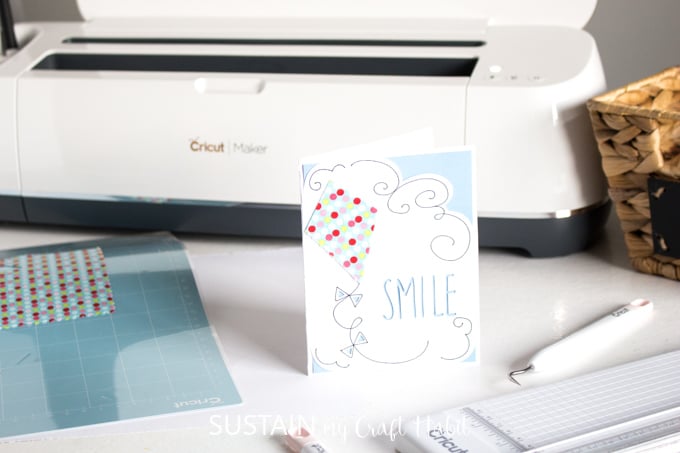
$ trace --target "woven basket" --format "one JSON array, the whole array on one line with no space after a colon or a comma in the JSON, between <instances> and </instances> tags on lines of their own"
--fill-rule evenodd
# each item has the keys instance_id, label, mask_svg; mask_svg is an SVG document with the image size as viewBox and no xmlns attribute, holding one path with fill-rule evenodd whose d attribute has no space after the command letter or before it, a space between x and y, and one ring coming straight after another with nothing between
<instances>
[{"instance_id":1,"label":"woven basket","mask_svg":"<svg viewBox=\"0 0 680 453\"><path fill-rule=\"evenodd\" d=\"M670 232L662 222L668 222L668 218L680 218L680 197L671 198L668 194L679 194L680 182L680 67L673 67L655 75L591 99L587 104L595 136L602 159L602 165L609 184L609 192L622 227L629 257L634 268L643 272L680 280L680 242L671 237L678 228L675 224ZM668 214L675 202L675 213Z\"/></svg>"}]
</instances>

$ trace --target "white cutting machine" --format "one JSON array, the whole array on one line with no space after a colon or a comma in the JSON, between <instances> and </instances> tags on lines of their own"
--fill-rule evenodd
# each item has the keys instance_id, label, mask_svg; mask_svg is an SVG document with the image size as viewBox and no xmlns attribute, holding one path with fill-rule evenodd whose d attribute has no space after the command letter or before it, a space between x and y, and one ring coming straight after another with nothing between
<instances>
[{"instance_id":1,"label":"white cutting machine","mask_svg":"<svg viewBox=\"0 0 680 453\"><path fill-rule=\"evenodd\" d=\"M78 0L84 22L17 24L19 51L0 61L0 220L10 221L290 237L300 235L298 164L301 157L425 128L433 129L437 146L473 144L477 151L480 245L522 248L536 256L565 254L583 248L604 224L608 211L606 189L584 102L606 88L596 43L582 28L593 12L596 0L561 1L529 0L324 1L316 0L193 0Z\"/></svg>"}]
</instances>

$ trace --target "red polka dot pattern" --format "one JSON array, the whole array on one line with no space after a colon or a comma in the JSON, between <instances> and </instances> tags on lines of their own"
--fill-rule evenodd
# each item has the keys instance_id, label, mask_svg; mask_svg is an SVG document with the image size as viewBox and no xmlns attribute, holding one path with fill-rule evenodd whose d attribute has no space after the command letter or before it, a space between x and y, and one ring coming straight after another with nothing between
<instances>
[{"instance_id":1,"label":"red polka dot pattern","mask_svg":"<svg viewBox=\"0 0 680 453\"><path fill-rule=\"evenodd\" d=\"M314 240L343 268L357 281L364 275L364 262L370 251L370 238L373 233L377 208L370 206L360 197L348 195L343 187L335 187L333 183L329 182L320 200L317 204L305 228L305 233Z\"/></svg>"},{"instance_id":2,"label":"red polka dot pattern","mask_svg":"<svg viewBox=\"0 0 680 453\"><path fill-rule=\"evenodd\" d=\"M87 249L56 253L21 255L0 260L0 328L7 329L44 324L113 313L116 309L102 249L97 247Z\"/></svg>"}]
</instances>

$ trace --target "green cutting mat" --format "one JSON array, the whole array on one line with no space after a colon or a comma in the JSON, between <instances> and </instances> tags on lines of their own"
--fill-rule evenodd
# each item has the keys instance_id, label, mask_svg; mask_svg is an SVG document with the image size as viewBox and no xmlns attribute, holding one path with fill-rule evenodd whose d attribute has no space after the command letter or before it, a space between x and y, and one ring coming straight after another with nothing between
<instances>
[{"instance_id":1,"label":"green cutting mat","mask_svg":"<svg viewBox=\"0 0 680 453\"><path fill-rule=\"evenodd\" d=\"M242 401L226 367L207 319L183 245L170 234L151 234L0 252L0 259L24 254L49 253L97 247L102 249L115 305L116 312L0 331L0 437L12 436L121 420L236 404Z\"/></svg>"}]
</instances>

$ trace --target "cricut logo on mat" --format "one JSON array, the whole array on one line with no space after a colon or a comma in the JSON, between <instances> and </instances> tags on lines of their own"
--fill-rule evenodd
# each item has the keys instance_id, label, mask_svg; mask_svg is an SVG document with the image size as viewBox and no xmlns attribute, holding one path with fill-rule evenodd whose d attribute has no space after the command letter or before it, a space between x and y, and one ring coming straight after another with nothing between
<instances>
[{"instance_id":1,"label":"cricut logo on mat","mask_svg":"<svg viewBox=\"0 0 680 453\"><path fill-rule=\"evenodd\" d=\"M452 438L446 436L440 429L434 429L429 432L429 436L443 448L447 451L451 453L468 453L468 450L461 447L454 442Z\"/></svg>"}]
</instances>

